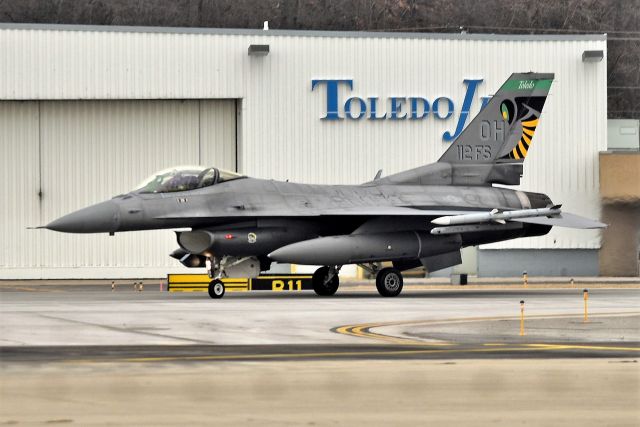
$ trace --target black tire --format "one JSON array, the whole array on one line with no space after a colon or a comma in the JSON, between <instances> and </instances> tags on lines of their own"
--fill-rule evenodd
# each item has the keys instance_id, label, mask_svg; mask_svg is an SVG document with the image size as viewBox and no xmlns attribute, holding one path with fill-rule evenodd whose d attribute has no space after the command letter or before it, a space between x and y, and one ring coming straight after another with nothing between
<instances>
[{"instance_id":1,"label":"black tire","mask_svg":"<svg viewBox=\"0 0 640 427\"><path fill-rule=\"evenodd\" d=\"M313 284L313 288L317 295L322 296L331 296L335 294L339 286L339 277L336 273L333 278L329 282L325 284L325 280L328 276L329 272L329 267L324 266L318 269L314 272L312 280Z\"/></svg>"},{"instance_id":2,"label":"black tire","mask_svg":"<svg viewBox=\"0 0 640 427\"><path fill-rule=\"evenodd\" d=\"M209 283L208 290L209 296L214 299L219 299L223 297L225 293L225 287L224 283L220 280L218 279L214 279Z\"/></svg>"},{"instance_id":3,"label":"black tire","mask_svg":"<svg viewBox=\"0 0 640 427\"><path fill-rule=\"evenodd\" d=\"M388 297L394 297L400 294L403 288L403 279L402 274L399 270L389 267L391 268L385 268L379 271L376 276L376 287L381 296Z\"/></svg>"}]
</instances>

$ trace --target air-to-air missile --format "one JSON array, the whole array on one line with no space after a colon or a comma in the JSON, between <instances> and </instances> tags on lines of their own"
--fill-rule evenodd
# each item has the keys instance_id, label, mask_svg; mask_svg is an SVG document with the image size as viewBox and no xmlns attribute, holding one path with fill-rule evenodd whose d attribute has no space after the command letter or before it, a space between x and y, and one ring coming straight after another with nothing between
<instances>
[{"instance_id":1,"label":"air-to-air missile","mask_svg":"<svg viewBox=\"0 0 640 427\"><path fill-rule=\"evenodd\" d=\"M465 214L450 216L444 216L433 219L430 223L437 225L444 226L468 224L473 224L489 222L498 222L503 224L508 220L512 220L522 218L538 217L545 216L550 217L559 215L561 212L561 205L557 205L549 207L534 209L524 209L500 212L498 208L486 213Z\"/></svg>"}]
</instances>

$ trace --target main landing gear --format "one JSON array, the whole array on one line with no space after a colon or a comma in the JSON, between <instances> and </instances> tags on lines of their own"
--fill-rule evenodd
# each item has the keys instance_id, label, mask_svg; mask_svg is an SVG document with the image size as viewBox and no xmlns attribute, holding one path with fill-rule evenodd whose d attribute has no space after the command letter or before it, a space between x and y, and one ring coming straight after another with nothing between
<instances>
[{"instance_id":1,"label":"main landing gear","mask_svg":"<svg viewBox=\"0 0 640 427\"><path fill-rule=\"evenodd\" d=\"M394 297L400 294L403 288L403 280L402 273L397 269L392 267L384 268L379 271L374 263L370 265L360 265L371 273L376 275L376 287L381 296L386 297ZM325 266L316 270L312 279L314 291L320 296L330 296L335 294L339 286L339 278L338 274L341 266L333 266L331 267Z\"/></svg>"},{"instance_id":2,"label":"main landing gear","mask_svg":"<svg viewBox=\"0 0 640 427\"><path fill-rule=\"evenodd\" d=\"M339 286L339 276L338 274L341 266L325 266L317 269L312 278L313 288L317 295L322 296L331 296L335 294Z\"/></svg>"},{"instance_id":3,"label":"main landing gear","mask_svg":"<svg viewBox=\"0 0 640 427\"><path fill-rule=\"evenodd\" d=\"M398 269L391 267L384 268L379 270L379 264L373 263L368 264L360 264L360 266L371 274L376 276L376 287L380 295L386 297L394 297L400 294L403 288L403 280L402 273Z\"/></svg>"},{"instance_id":4,"label":"main landing gear","mask_svg":"<svg viewBox=\"0 0 640 427\"><path fill-rule=\"evenodd\" d=\"M403 278L401 272L394 268L384 268L376 273L376 287L381 296L388 297L395 297L401 293L403 286Z\"/></svg>"}]
</instances>

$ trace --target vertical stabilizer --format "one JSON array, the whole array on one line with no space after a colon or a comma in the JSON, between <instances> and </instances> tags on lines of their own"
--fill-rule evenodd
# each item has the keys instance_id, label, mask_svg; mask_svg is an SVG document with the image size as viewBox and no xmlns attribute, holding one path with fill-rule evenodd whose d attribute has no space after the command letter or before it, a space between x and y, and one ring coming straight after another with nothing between
<instances>
[{"instance_id":1,"label":"vertical stabilizer","mask_svg":"<svg viewBox=\"0 0 640 427\"><path fill-rule=\"evenodd\" d=\"M454 164L471 164L522 163L528 154L548 94L554 77L552 73L515 73L504 83L488 103L458 137L438 161Z\"/></svg>"}]
</instances>

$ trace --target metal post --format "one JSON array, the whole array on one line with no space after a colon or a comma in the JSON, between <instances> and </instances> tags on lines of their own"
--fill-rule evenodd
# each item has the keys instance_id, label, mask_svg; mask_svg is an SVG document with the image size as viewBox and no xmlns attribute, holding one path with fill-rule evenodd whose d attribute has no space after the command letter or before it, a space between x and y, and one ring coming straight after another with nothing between
<instances>
[{"instance_id":1,"label":"metal post","mask_svg":"<svg viewBox=\"0 0 640 427\"><path fill-rule=\"evenodd\" d=\"M520 336L524 336L525 335L524 330L524 300L521 300L520 303L520 313L521 311L520 318Z\"/></svg>"},{"instance_id":2,"label":"metal post","mask_svg":"<svg viewBox=\"0 0 640 427\"><path fill-rule=\"evenodd\" d=\"M588 300L589 296L587 288L583 290L584 308L584 317L583 322L585 323L589 322L588 317Z\"/></svg>"},{"instance_id":3,"label":"metal post","mask_svg":"<svg viewBox=\"0 0 640 427\"><path fill-rule=\"evenodd\" d=\"M523 271L523 283L525 288L529 287L528 286L528 276L527 271Z\"/></svg>"}]
</instances>

